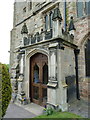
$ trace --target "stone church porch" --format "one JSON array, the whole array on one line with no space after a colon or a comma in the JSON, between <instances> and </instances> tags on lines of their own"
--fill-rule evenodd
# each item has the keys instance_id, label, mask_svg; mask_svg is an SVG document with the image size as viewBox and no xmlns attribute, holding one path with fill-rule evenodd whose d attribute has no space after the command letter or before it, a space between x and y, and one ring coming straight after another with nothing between
<instances>
[{"instance_id":1,"label":"stone church porch","mask_svg":"<svg viewBox=\"0 0 90 120\"><path fill-rule=\"evenodd\" d=\"M30 86L31 82L31 77L30 77L32 70L30 73L30 58L36 54L39 53L47 56L48 60L48 77L47 86L46 84L47 89L46 98L47 96L46 103L42 105L44 105L56 107L57 107L57 104L61 110L64 111L68 110L68 103L71 98L77 99L78 95L76 88L76 79L75 64L76 66L75 59L76 59L75 56L76 55L75 50L77 50L77 46L72 43L65 40L63 40L60 38L54 38L56 39L52 39L38 43L29 46L25 46L21 48L18 48L17 51L20 51L17 54L21 59L18 64L20 65L20 74L19 79L17 79L18 86L17 87L17 101L20 101L21 97L25 98L28 102L29 103L34 101L35 103L40 104L41 104L39 100L39 103L38 101L31 98L32 96L32 92L30 92L31 88ZM39 89L38 85L40 84L36 84ZM24 91L24 93L21 92ZM40 95L39 98L40 100ZM43 47L42 45L43 43ZM43 94L42 92L41 94Z\"/></svg>"}]
</instances>

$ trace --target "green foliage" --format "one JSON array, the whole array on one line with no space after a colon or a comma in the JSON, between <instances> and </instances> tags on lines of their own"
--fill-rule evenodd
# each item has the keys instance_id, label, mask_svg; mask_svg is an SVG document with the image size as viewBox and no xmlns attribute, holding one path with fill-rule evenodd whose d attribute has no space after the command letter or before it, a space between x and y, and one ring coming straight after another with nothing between
<instances>
[{"instance_id":1,"label":"green foliage","mask_svg":"<svg viewBox=\"0 0 90 120\"><path fill-rule=\"evenodd\" d=\"M2 86L2 81L1 80L2 76L1 72L2 74L1 64L0 67L0 117L1 119L2 109L2 92L1 94Z\"/></svg>"},{"instance_id":2,"label":"green foliage","mask_svg":"<svg viewBox=\"0 0 90 120\"><path fill-rule=\"evenodd\" d=\"M6 68L9 73L9 64L4 64L4 65Z\"/></svg>"},{"instance_id":3,"label":"green foliage","mask_svg":"<svg viewBox=\"0 0 90 120\"><path fill-rule=\"evenodd\" d=\"M77 117L78 119L77 120L81 119L79 120L81 120L82 117L78 115L68 112L53 112L53 114L46 116L48 115L41 115L34 118L38 119L36 118L40 119L39 118L41 119L42 118L46 119L45 118L49 120L50 117L50 120L53 119L57 118L61 118L61 120L65 120L66 117L66 120L70 120L70 118L73 118L75 120ZM82 118L82 120L83 120L83 119Z\"/></svg>"},{"instance_id":4,"label":"green foliage","mask_svg":"<svg viewBox=\"0 0 90 120\"><path fill-rule=\"evenodd\" d=\"M47 108L43 110L45 110L45 113L48 117L48 115L52 115L54 111L55 110L50 107Z\"/></svg>"},{"instance_id":5,"label":"green foliage","mask_svg":"<svg viewBox=\"0 0 90 120\"><path fill-rule=\"evenodd\" d=\"M11 99L11 95L12 91L11 87L10 76L9 74L7 65L1 64L0 62L0 69L2 77L2 81L0 79L0 82L2 82L2 88L1 87L0 91L2 94L1 93L2 98L1 96L2 102L2 117L5 115L7 108Z\"/></svg>"},{"instance_id":6,"label":"green foliage","mask_svg":"<svg viewBox=\"0 0 90 120\"><path fill-rule=\"evenodd\" d=\"M58 112L62 112L61 108L60 110L59 108Z\"/></svg>"},{"instance_id":7,"label":"green foliage","mask_svg":"<svg viewBox=\"0 0 90 120\"><path fill-rule=\"evenodd\" d=\"M8 70L9 70L9 66L10 68L9 64L5 64Z\"/></svg>"}]
</instances>

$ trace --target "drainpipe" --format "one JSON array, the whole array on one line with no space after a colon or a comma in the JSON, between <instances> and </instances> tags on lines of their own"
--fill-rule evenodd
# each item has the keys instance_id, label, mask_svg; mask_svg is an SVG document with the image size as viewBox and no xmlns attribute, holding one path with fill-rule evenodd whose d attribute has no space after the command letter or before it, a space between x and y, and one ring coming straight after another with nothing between
<instances>
[{"instance_id":1,"label":"drainpipe","mask_svg":"<svg viewBox=\"0 0 90 120\"><path fill-rule=\"evenodd\" d=\"M78 81L79 83L78 70L78 55L80 51L79 49L75 49L74 51L75 57L75 64L76 76L76 95L78 100L80 100L79 88L79 84Z\"/></svg>"},{"instance_id":2,"label":"drainpipe","mask_svg":"<svg viewBox=\"0 0 90 120\"><path fill-rule=\"evenodd\" d=\"M64 0L64 29L66 32L66 0Z\"/></svg>"}]
</instances>

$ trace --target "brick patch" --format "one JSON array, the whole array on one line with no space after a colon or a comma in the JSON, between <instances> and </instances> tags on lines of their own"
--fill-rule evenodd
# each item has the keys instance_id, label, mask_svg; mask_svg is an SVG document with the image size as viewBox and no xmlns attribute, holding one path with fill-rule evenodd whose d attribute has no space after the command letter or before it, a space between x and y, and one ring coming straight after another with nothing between
<instances>
[{"instance_id":1,"label":"brick patch","mask_svg":"<svg viewBox=\"0 0 90 120\"><path fill-rule=\"evenodd\" d=\"M90 92L89 88L90 84L90 79L89 81L90 78L86 78L86 79L80 86L80 94L82 99L86 101L89 100L90 100Z\"/></svg>"}]
</instances>

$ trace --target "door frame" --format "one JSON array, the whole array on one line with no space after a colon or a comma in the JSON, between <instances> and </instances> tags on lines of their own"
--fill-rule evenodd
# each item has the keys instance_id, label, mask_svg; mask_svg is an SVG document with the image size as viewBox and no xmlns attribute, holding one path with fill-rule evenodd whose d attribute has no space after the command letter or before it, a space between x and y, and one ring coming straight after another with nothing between
<instances>
[{"instance_id":1,"label":"door frame","mask_svg":"<svg viewBox=\"0 0 90 120\"><path fill-rule=\"evenodd\" d=\"M39 103L37 100L32 100L32 78L31 77L32 71L30 70L32 70L31 66L32 68L31 63L31 57L32 57L36 54L38 53L41 54L45 55L47 58L47 66L48 64L48 55L41 52L36 52L36 53L32 55L29 59L29 73L30 71L29 78L29 95L31 103L32 101L36 102L35 103L40 105L43 106L44 105L43 101L42 103ZM45 88L47 88L47 85L42 84L40 89ZM41 86L39 84L35 86ZM42 74L41 76L43 76L43 71ZM39 96L42 96L43 92L42 94ZM40 95L40 90L39 93ZM49 71L49 70L48 69L48 71Z\"/></svg>"}]
</instances>

